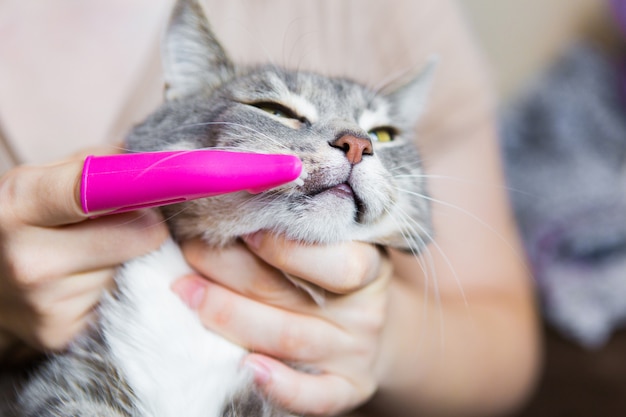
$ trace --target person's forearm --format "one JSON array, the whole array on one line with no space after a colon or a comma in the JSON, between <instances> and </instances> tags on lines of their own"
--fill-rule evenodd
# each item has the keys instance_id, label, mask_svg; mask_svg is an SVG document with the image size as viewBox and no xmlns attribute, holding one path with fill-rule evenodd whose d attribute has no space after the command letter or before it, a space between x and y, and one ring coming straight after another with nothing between
<instances>
[{"instance_id":1,"label":"person's forearm","mask_svg":"<svg viewBox=\"0 0 626 417\"><path fill-rule=\"evenodd\" d=\"M527 394L535 378L538 358L534 325L534 311L529 307L525 295L503 294L497 297L491 294L481 299L475 296L466 305L462 297L443 297L438 301L432 293L427 297L413 288L396 282L393 289L389 327L385 339L386 362L381 367L386 369L377 395L364 409L367 416L415 416L448 415L452 416L497 415L519 404Z\"/></svg>"},{"instance_id":2,"label":"person's forearm","mask_svg":"<svg viewBox=\"0 0 626 417\"><path fill-rule=\"evenodd\" d=\"M369 416L477 416L499 415L514 408L527 396L536 378L540 355L536 312L532 284L506 198L498 156L497 141L491 125L489 112L485 112L473 127L468 126L465 136L443 150L428 154L430 172L442 175L441 181L430 177L435 241L423 255L422 265L411 255L392 253L395 271L383 349L385 361L380 362L381 374L379 392L366 407Z\"/></svg>"}]
</instances>

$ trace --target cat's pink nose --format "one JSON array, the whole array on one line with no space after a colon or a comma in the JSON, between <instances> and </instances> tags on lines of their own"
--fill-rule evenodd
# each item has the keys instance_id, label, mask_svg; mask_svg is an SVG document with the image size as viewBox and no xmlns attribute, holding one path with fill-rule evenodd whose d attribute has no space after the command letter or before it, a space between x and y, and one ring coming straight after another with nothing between
<instances>
[{"instance_id":1,"label":"cat's pink nose","mask_svg":"<svg viewBox=\"0 0 626 417\"><path fill-rule=\"evenodd\" d=\"M362 138L347 134L341 137L332 143L331 146L342 149L344 151L349 162L353 165L360 163L362 159L363 155L373 155L373 147L370 139Z\"/></svg>"}]
</instances>

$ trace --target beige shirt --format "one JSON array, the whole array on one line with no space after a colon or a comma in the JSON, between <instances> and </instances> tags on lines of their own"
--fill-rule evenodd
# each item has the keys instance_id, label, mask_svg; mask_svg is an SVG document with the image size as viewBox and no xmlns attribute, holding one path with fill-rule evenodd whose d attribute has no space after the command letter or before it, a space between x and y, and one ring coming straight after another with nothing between
<instances>
[{"instance_id":1,"label":"beige shirt","mask_svg":"<svg viewBox=\"0 0 626 417\"><path fill-rule=\"evenodd\" d=\"M0 151L0 172L20 162L41 163L61 158L76 150L95 145L119 143L125 132L160 103L162 86L159 50L159 43L173 0L60 0L41 2L17 0L4 0L0 5L0 122L4 138ZM329 74L350 76L377 88L408 72L416 72L430 56L440 53L429 47L434 41L424 37L419 28L421 22L440 19L437 15L431 16L411 0L325 0L309 1L273 0L206 0L206 12L218 37L236 62L273 62L295 68L313 69ZM439 56L442 61L437 84L448 83L448 90L468 89L463 77L480 67L470 55L458 57ZM435 87L435 105L445 106L445 94ZM446 38L448 28L441 24L430 36ZM455 67L455 60L465 63L463 68ZM450 114L448 125L454 125L454 114Z\"/></svg>"},{"instance_id":2,"label":"beige shirt","mask_svg":"<svg viewBox=\"0 0 626 417\"><path fill-rule=\"evenodd\" d=\"M62 158L74 150L115 140L110 136L122 119L137 116L126 113L131 102L132 113L144 113L159 100L158 81L151 80L145 75L155 73L148 70L153 64L158 34L170 7L170 0L86 0L82 1L60 0L41 2L14 0L0 1L0 121L5 137L4 147L10 147L16 162L30 162L39 163ZM145 93L142 104L135 103L137 95ZM2 160L6 164L6 148Z\"/></svg>"}]
</instances>

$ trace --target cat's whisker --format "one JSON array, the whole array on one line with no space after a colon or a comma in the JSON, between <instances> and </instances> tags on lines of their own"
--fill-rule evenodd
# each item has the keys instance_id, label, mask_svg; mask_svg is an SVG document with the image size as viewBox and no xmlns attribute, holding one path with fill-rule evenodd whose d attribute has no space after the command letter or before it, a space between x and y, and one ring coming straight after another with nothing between
<instances>
[{"instance_id":1,"label":"cat's whisker","mask_svg":"<svg viewBox=\"0 0 626 417\"><path fill-rule=\"evenodd\" d=\"M401 226L402 234L409 245L411 252L420 262L424 274L428 279L429 273L436 280L437 275L432 256L425 240L421 237L421 233L424 233L424 228L420 227L417 231L412 223L409 215L399 207L396 207L398 217L391 215L397 225L400 220L403 226ZM414 248L417 246L421 247L424 251L428 253L428 258L424 258L423 252L419 252ZM429 239L432 238L426 234ZM391 213L388 210L387 213Z\"/></svg>"},{"instance_id":2,"label":"cat's whisker","mask_svg":"<svg viewBox=\"0 0 626 417\"><path fill-rule=\"evenodd\" d=\"M146 214L142 214L141 216L137 217L135 217L126 221L117 223L109 227L114 228L121 228L137 222L142 218L146 216ZM144 227L143 230L154 227L157 225L163 224L167 221L164 219L155 224L148 225Z\"/></svg>"},{"instance_id":3,"label":"cat's whisker","mask_svg":"<svg viewBox=\"0 0 626 417\"><path fill-rule=\"evenodd\" d=\"M393 88L393 86L400 84L404 84L401 82L406 79L411 77L411 75L419 72L419 68L416 64L413 68L404 69L400 71L393 72L388 76L382 79L378 84L373 86L372 90L375 95L379 95L383 94L383 92Z\"/></svg>"},{"instance_id":4,"label":"cat's whisker","mask_svg":"<svg viewBox=\"0 0 626 417\"><path fill-rule=\"evenodd\" d=\"M248 198L242 200L234 209L238 211L241 210L246 206L250 204L263 203L267 202L271 204L272 200L267 194L267 192L263 192L265 193L255 194L256 195L251 194Z\"/></svg>"},{"instance_id":5,"label":"cat's whisker","mask_svg":"<svg viewBox=\"0 0 626 417\"><path fill-rule=\"evenodd\" d=\"M436 240L420 223L413 219L401 209L399 207L398 209L403 215L409 223L413 225L426 236L430 244L434 246L434 247L441 256L444 262L449 269L453 277L461 295L463 300L466 307L469 307L469 303L466 296L462 283L458 274L451 261Z\"/></svg>"},{"instance_id":6,"label":"cat's whisker","mask_svg":"<svg viewBox=\"0 0 626 417\"><path fill-rule=\"evenodd\" d=\"M224 151L243 152L248 152L252 153L259 152L259 150L255 148L249 148L242 146L215 146L217 147L205 148L201 149L207 149ZM165 162L169 160L188 153L195 151L197 149L191 149L187 150L183 150L166 158L162 159L147 167L138 175L140 176L159 166L160 164ZM301 176L302 179L299 179L294 181L297 185L301 185L301 181L306 178L306 171L303 170L303 174ZM293 183L291 183L284 185L286 186Z\"/></svg>"},{"instance_id":7,"label":"cat's whisker","mask_svg":"<svg viewBox=\"0 0 626 417\"><path fill-rule=\"evenodd\" d=\"M252 30L249 26L242 24L236 19L231 19L229 23L231 24L236 23L239 27L237 32L240 39L243 39L243 35L245 35L246 41L250 43L255 45L255 49L262 52L265 57L265 61L270 65L274 66L272 57L265 43L261 41L256 31Z\"/></svg>"},{"instance_id":8,"label":"cat's whisker","mask_svg":"<svg viewBox=\"0 0 626 417\"><path fill-rule=\"evenodd\" d=\"M410 224L408 216L403 212L398 212L396 216L392 216L388 210L388 214L397 225L402 235L407 242L411 253L416 259L424 276L424 287L422 323L421 330L426 327L430 302L430 293L431 279L433 283L433 290L439 315L440 329L440 342L442 347L444 344L444 324L441 300L437 279L437 272L434 263L434 259L430 250L426 243ZM419 252L414 247L419 246L423 249ZM415 238L419 239L419 242L415 242ZM427 253L427 258L423 255ZM419 245L414 245L415 243L419 243Z\"/></svg>"},{"instance_id":9,"label":"cat's whisker","mask_svg":"<svg viewBox=\"0 0 626 417\"><path fill-rule=\"evenodd\" d=\"M421 270L423 272L425 279L426 293L428 293L428 285L429 278L436 279L436 271L433 264L427 261L422 252L415 249L416 243L419 243L423 250L428 251L429 250L424 241L420 238L420 242L416 242L412 236L417 236L414 230L404 217L404 213L398 213L402 216L399 218L391 215L390 211L386 209L386 211L390 217L398 227L402 236L407 243L411 253L417 260Z\"/></svg>"},{"instance_id":10,"label":"cat's whisker","mask_svg":"<svg viewBox=\"0 0 626 417\"><path fill-rule=\"evenodd\" d=\"M214 150L224 151L239 152L243 152L258 153L259 149L258 148L242 146L211 146L213 147L203 148L201 149Z\"/></svg>"},{"instance_id":11,"label":"cat's whisker","mask_svg":"<svg viewBox=\"0 0 626 417\"><path fill-rule=\"evenodd\" d=\"M117 151L121 153L135 153L137 152L133 150L123 146L113 145L108 145L108 147L113 150Z\"/></svg>"},{"instance_id":12,"label":"cat's whisker","mask_svg":"<svg viewBox=\"0 0 626 417\"><path fill-rule=\"evenodd\" d=\"M500 189L534 198L541 198L541 196L519 189L513 188L505 185L485 183L479 181L475 181L464 178L449 176L434 174L398 174L393 177L397 179L410 178L415 178L427 180L431 182L434 180L443 180L456 182L479 187Z\"/></svg>"},{"instance_id":13,"label":"cat's whisker","mask_svg":"<svg viewBox=\"0 0 626 417\"><path fill-rule=\"evenodd\" d=\"M385 208L385 211L389 217L397 226L403 238L407 243L410 251L417 259L421 270L426 278L427 279L429 275L429 271L426 265L427 263L422 253L414 249L416 243L421 243L421 246L426 250L428 250L424 241L416 242L412 236L416 235L413 229L404 218L405 217L398 218L392 215L389 209ZM434 275L437 272L431 267L431 271ZM403 216L403 213L398 213Z\"/></svg>"},{"instance_id":14,"label":"cat's whisker","mask_svg":"<svg viewBox=\"0 0 626 417\"><path fill-rule=\"evenodd\" d=\"M206 122L187 124L179 126L170 130L168 133L171 133L185 129L196 127L216 125L233 126L241 128L246 129L266 139L282 148L288 149L286 145L280 143L274 138L248 125L238 123L230 122L219 121L215 122Z\"/></svg>"},{"instance_id":15,"label":"cat's whisker","mask_svg":"<svg viewBox=\"0 0 626 417\"><path fill-rule=\"evenodd\" d=\"M532 274L527 265L525 255L522 253L498 231L483 220L469 211L461 207L417 192L396 187L396 191L416 196L439 205L455 210L467 216L492 233L501 241L505 244L507 248L511 251L520 262L522 266L530 276Z\"/></svg>"},{"instance_id":16,"label":"cat's whisker","mask_svg":"<svg viewBox=\"0 0 626 417\"><path fill-rule=\"evenodd\" d=\"M427 245L427 243L421 236L419 232L425 233L428 239L432 240L430 236L426 233L422 227L420 227L418 232L414 226L414 225L418 225L417 222L412 222L408 215L398 207L396 207L397 213L401 217L395 221L401 220L404 224L402 233L409 244L413 243L415 245L410 245L412 254L424 261L423 253L413 249L416 246L420 246L428 255L426 264L428 265L428 269L422 269L427 278L430 272L432 276L435 280L437 273L434 264L434 260ZM409 236L406 236L407 232Z\"/></svg>"},{"instance_id":17,"label":"cat's whisker","mask_svg":"<svg viewBox=\"0 0 626 417\"><path fill-rule=\"evenodd\" d=\"M169 214L166 218L163 219L163 223L167 223L168 222L172 219L180 215L189 209L191 207L188 205L181 205L177 211Z\"/></svg>"},{"instance_id":18,"label":"cat's whisker","mask_svg":"<svg viewBox=\"0 0 626 417\"><path fill-rule=\"evenodd\" d=\"M301 17L299 18L294 18L289 24L289 26L283 37L282 54L283 64L286 66L292 66L292 61L296 51L300 52L297 62L294 67L296 75L298 73L299 75L303 60L314 51L308 47L307 49L304 42L305 38L316 34L314 31L302 32L295 38L289 35L291 28L298 23L301 23L305 20ZM287 40L293 40L289 51L287 54L286 47Z\"/></svg>"}]
</instances>

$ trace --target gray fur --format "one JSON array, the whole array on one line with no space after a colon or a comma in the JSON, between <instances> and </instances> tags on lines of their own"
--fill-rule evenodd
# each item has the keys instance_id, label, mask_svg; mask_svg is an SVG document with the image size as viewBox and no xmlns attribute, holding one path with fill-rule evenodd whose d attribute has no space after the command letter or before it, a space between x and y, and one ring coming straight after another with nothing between
<instances>
[{"instance_id":1,"label":"gray fur","mask_svg":"<svg viewBox=\"0 0 626 417\"><path fill-rule=\"evenodd\" d=\"M589 44L581 44L572 48L554 67L540 78L529 92L508 108L503 118L503 147L509 184L517 218L542 300L544 312L548 320L569 337L587 347L601 346L609 337L612 331L626 323L626 107L617 62L606 53Z\"/></svg>"},{"instance_id":2,"label":"gray fur","mask_svg":"<svg viewBox=\"0 0 626 417\"><path fill-rule=\"evenodd\" d=\"M350 80L284 70L274 66L238 67L231 62L213 36L200 9L194 2L182 0L176 7L165 44L167 89L167 102L128 136L127 145L130 151L152 151L170 149L217 148L231 150L294 154L300 157L309 176L303 185L286 187L256 195L238 193L190 202L163 209L174 234L178 240L201 236L211 245L228 245L241 235L264 229L286 234L290 238L313 243L328 243L357 239L419 253L431 238L430 213L419 155L414 146L414 123L423 108L432 70L423 73L420 79L386 94L378 94ZM19 395L15 416L67 416L134 417L140 415L133 402L133 394L112 362L105 335L99 334L97 324L93 331L86 333L64 354L53 356L42 371L29 381ZM385 108L391 109L389 125L397 134L393 143L373 143L373 155L364 155L362 163L352 166L344 155L345 151L332 145L336 139L347 134L368 139L368 132L358 123L364 112L376 112ZM223 417L245 416L277 417L290 415L274 407L251 388L238 394L224 409ZM314 119L300 113L286 122L259 109L258 103L281 103L287 108L294 95L315 109ZM324 196L324 192L340 183L348 183L354 191L354 201ZM100 311L105 321L111 304L129 302L119 295L107 297Z\"/></svg>"},{"instance_id":3,"label":"gray fur","mask_svg":"<svg viewBox=\"0 0 626 417\"><path fill-rule=\"evenodd\" d=\"M310 176L303 189L273 192L257 197L238 194L185 203L185 208L173 206L165 210L172 219L173 228L179 239L202 235L213 244L227 244L237 237L261 229L270 229L295 239L317 243L328 243L346 239L343 229L329 230L325 219L308 216L310 196L323 189L347 180L351 170L347 161L341 166L325 167L328 156L342 153L328 144L347 132L367 137L367 133L357 125L357 119L362 109L374 109L387 103L385 99L349 80L330 79L314 74L282 71L272 67L239 69L237 77L208 94L200 94L185 100L175 100L168 103L128 137L129 147L134 150L149 151L167 148L218 148L261 152L298 154ZM412 126L395 126L400 133L392 146L376 149L376 158L394 170L394 180L389 171L378 177L373 177L368 187L354 192L361 192L364 205L360 214L363 229L371 227L395 204L400 205L409 217L425 229L416 236L409 235L409 242L396 230L388 230L389 236L377 236L377 242L419 251L430 232L427 202L419 196L398 192L402 189L424 194L423 178L407 176L420 173L419 156L412 144ZM319 120L301 129L293 129L271 119L260 110L246 103L278 101L285 92L293 92L308 99L319 110ZM223 215L207 217L205 213L219 213Z\"/></svg>"},{"instance_id":4,"label":"gray fur","mask_svg":"<svg viewBox=\"0 0 626 417\"><path fill-rule=\"evenodd\" d=\"M137 417L141 415L134 405L135 401L131 390L126 384L112 360L105 342L97 329L92 328L77 339L67 353L56 355L42 364L36 375L29 378L21 388L16 388L16 394L13 398L9 393L0 405L0 415L4 417L68 417L72 416L107 417ZM23 381L16 381L17 387Z\"/></svg>"}]
</instances>

